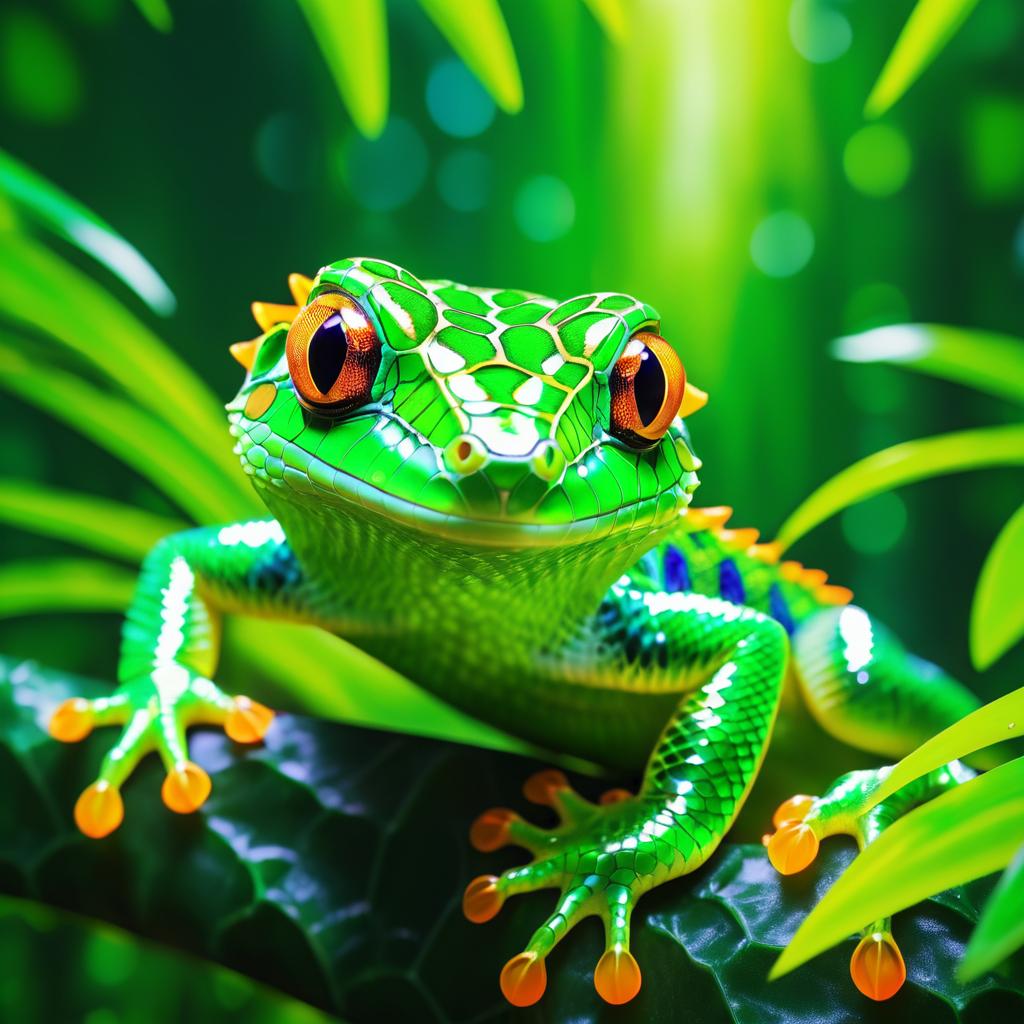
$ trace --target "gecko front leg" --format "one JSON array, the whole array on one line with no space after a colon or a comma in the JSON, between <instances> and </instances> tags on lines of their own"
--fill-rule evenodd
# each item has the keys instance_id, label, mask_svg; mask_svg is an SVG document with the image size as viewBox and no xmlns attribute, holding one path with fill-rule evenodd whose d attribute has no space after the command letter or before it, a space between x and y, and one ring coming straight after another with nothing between
<instances>
[{"instance_id":1,"label":"gecko front leg","mask_svg":"<svg viewBox=\"0 0 1024 1024\"><path fill-rule=\"evenodd\" d=\"M261 740L274 716L268 708L246 697L226 695L211 679L219 654L222 613L226 611L294 619L307 618L307 596L303 576L276 520L259 520L218 527L204 527L169 536L157 544L146 558L122 632L118 688L111 696L94 700L72 698L60 706L49 721L52 737L69 743L82 739L97 726L122 725L121 735L105 756L96 781L80 795L73 812L79 829L88 836L101 839L119 826L124 816L120 788L146 753L157 751L167 772L161 792L165 803L173 812L188 813L202 805L212 788L208 775L189 759L186 729L195 724L218 724L237 742L249 743Z\"/></svg>"},{"instance_id":2,"label":"gecko front leg","mask_svg":"<svg viewBox=\"0 0 1024 1024\"><path fill-rule=\"evenodd\" d=\"M504 808L484 812L470 835L476 847L490 851L506 844L521 845L535 856L531 863L496 876L482 876L469 884L462 904L467 918L478 923L493 918L510 895L551 887L560 893L554 912L537 930L523 951L507 963L501 975L501 990L513 1005L526 1006L538 1001L546 986L545 960L553 948L577 922L589 916L600 916L605 926L606 949L595 970L594 984L601 997L613 1005L630 1001L640 989L641 971L629 948L630 917L639 897L654 886L697 869L711 854L731 826L757 774L776 713L787 652L787 636L774 620L723 601L690 594L672 595L671 606L650 613L641 625L642 607L629 610L634 626L664 634L673 665L682 679L696 678L695 687L683 697L654 747L637 796L613 790L604 804L592 804L573 792L559 773L543 773L527 782L527 797L554 806L562 824L551 830L536 828Z\"/></svg>"}]
</instances>

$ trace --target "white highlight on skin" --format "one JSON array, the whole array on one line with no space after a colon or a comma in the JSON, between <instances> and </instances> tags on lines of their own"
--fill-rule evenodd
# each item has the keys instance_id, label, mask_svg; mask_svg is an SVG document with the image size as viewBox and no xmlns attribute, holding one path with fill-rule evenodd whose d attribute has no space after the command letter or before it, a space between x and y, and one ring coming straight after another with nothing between
<instances>
[{"instance_id":1,"label":"white highlight on skin","mask_svg":"<svg viewBox=\"0 0 1024 1024\"><path fill-rule=\"evenodd\" d=\"M849 671L853 673L861 672L872 660L874 639L870 619L863 610L855 606L847 606L839 615L839 633L845 645L843 653Z\"/></svg>"},{"instance_id":2,"label":"white highlight on skin","mask_svg":"<svg viewBox=\"0 0 1024 1024\"><path fill-rule=\"evenodd\" d=\"M542 362L541 367L544 373L550 376L556 373L565 363L565 361L561 354L557 352L548 357Z\"/></svg>"},{"instance_id":3,"label":"white highlight on skin","mask_svg":"<svg viewBox=\"0 0 1024 1024\"><path fill-rule=\"evenodd\" d=\"M535 405L541 398L543 390L543 383L539 377L530 377L515 389L512 394L514 401L520 405L529 406Z\"/></svg>"}]
</instances>

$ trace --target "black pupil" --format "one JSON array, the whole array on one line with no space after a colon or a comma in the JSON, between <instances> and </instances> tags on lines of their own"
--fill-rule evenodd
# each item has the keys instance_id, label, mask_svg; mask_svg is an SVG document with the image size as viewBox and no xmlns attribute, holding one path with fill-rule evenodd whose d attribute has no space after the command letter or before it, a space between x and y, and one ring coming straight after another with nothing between
<instances>
[{"instance_id":1,"label":"black pupil","mask_svg":"<svg viewBox=\"0 0 1024 1024\"><path fill-rule=\"evenodd\" d=\"M313 335L309 343L307 357L310 374L314 384L322 394L328 394L341 373L347 354L347 337L340 313L336 312L323 322Z\"/></svg>"},{"instance_id":2,"label":"black pupil","mask_svg":"<svg viewBox=\"0 0 1024 1024\"><path fill-rule=\"evenodd\" d=\"M641 355L640 367L634 379L634 394L641 423L646 427L654 420L662 408L666 396L667 382L664 371L658 359L646 346Z\"/></svg>"}]
</instances>

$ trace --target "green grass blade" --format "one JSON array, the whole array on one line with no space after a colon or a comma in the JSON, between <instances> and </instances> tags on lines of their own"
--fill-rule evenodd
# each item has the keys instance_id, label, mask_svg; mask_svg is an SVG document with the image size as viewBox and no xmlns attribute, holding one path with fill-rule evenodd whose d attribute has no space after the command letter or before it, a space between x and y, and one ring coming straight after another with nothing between
<instances>
[{"instance_id":1,"label":"green grass blade","mask_svg":"<svg viewBox=\"0 0 1024 1024\"><path fill-rule=\"evenodd\" d=\"M608 37L618 43L624 42L627 34L627 13L622 0L583 0Z\"/></svg>"},{"instance_id":2,"label":"green grass blade","mask_svg":"<svg viewBox=\"0 0 1024 1024\"><path fill-rule=\"evenodd\" d=\"M980 749L1024 736L1024 687L991 702L978 709L929 739L895 765L871 800L872 807L915 779L955 759L961 759Z\"/></svg>"},{"instance_id":3,"label":"green grass blade","mask_svg":"<svg viewBox=\"0 0 1024 1024\"><path fill-rule=\"evenodd\" d=\"M488 91L499 106L508 113L516 113L522 109L523 101L522 81L515 53L506 23L496 0L419 0L422 7L462 60Z\"/></svg>"},{"instance_id":4,"label":"green grass blade","mask_svg":"<svg viewBox=\"0 0 1024 1024\"><path fill-rule=\"evenodd\" d=\"M135 572L99 560L81 559L34 559L10 562L0 567L0 618L33 614L73 611L111 612L124 610L131 600L136 580Z\"/></svg>"},{"instance_id":5,"label":"green grass blade","mask_svg":"<svg viewBox=\"0 0 1024 1024\"><path fill-rule=\"evenodd\" d=\"M984 670L993 664L1024 637L1024 591L1021 586L1021 572L1024 565L1024 505L1022 505L1005 524L985 559L973 597L970 622L970 648L972 661L977 669Z\"/></svg>"},{"instance_id":6,"label":"green grass blade","mask_svg":"<svg viewBox=\"0 0 1024 1024\"><path fill-rule=\"evenodd\" d=\"M173 18L166 0L134 0L135 6L152 28L164 33L170 32L173 27Z\"/></svg>"},{"instance_id":7,"label":"green grass blade","mask_svg":"<svg viewBox=\"0 0 1024 1024\"><path fill-rule=\"evenodd\" d=\"M342 99L360 133L369 138L377 138L381 133L387 120L389 101L389 65L386 17L383 0L345 0L344 4L333 0L298 0Z\"/></svg>"},{"instance_id":8,"label":"green grass blade","mask_svg":"<svg viewBox=\"0 0 1024 1024\"><path fill-rule=\"evenodd\" d=\"M47 366L35 366L6 344L10 337L0 333L0 387L60 420L121 460L148 479L174 502L201 522L232 520L251 514L260 508L256 495L226 487L221 471L194 449L189 440L130 403L104 392L76 377Z\"/></svg>"},{"instance_id":9,"label":"green grass blade","mask_svg":"<svg viewBox=\"0 0 1024 1024\"><path fill-rule=\"evenodd\" d=\"M991 970L1024 945L1024 846L1022 846L998 883L986 904L957 971L958 981L968 982Z\"/></svg>"},{"instance_id":10,"label":"green grass blade","mask_svg":"<svg viewBox=\"0 0 1024 1024\"><path fill-rule=\"evenodd\" d=\"M228 650L251 665L253 670L282 688L281 698L295 710L369 727L445 739L493 749L537 756L538 750L527 743L458 711L357 649L315 627L253 619L235 618L229 623L226 636Z\"/></svg>"},{"instance_id":11,"label":"green grass blade","mask_svg":"<svg viewBox=\"0 0 1024 1024\"><path fill-rule=\"evenodd\" d=\"M853 862L804 921L770 972L770 979L783 976L875 920L895 913L937 893L999 870L1011 861L1024 838L1024 758L1019 758L986 773L920 807L894 823Z\"/></svg>"},{"instance_id":12,"label":"green grass blade","mask_svg":"<svg viewBox=\"0 0 1024 1024\"><path fill-rule=\"evenodd\" d=\"M1024 403L1024 341L1013 337L982 331L930 324L901 324L882 327L859 334L839 338L833 344L833 355L842 360L855 363L887 363L908 366L921 372L970 386L997 396Z\"/></svg>"},{"instance_id":13,"label":"green grass blade","mask_svg":"<svg viewBox=\"0 0 1024 1024\"><path fill-rule=\"evenodd\" d=\"M139 562L158 539L187 526L183 521L160 516L114 501L77 492L57 489L29 481L0 479L0 522L12 527L55 538L109 555Z\"/></svg>"},{"instance_id":14,"label":"green grass blade","mask_svg":"<svg viewBox=\"0 0 1024 1024\"><path fill-rule=\"evenodd\" d=\"M28 239L8 234L0 235L0 259L5 271L0 277L0 311L38 329L82 357L188 439L225 472L226 488L242 484L227 473L233 464L222 407L207 385L110 293L56 255Z\"/></svg>"},{"instance_id":15,"label":"green grass blade","mask_svg":"<svg viewBox=\"0 0 1024 1024\"><path fill-rule=\"evenodd\" d=\"M865 116L876 118L887 112L910 87L947 44L977 4L978 0L918 0L879 76L865 105Z\"/></svg>"},{"instance_id":16,"label":"green grass blade","mask_svg":"<svg viewBox=\"0 0 1024 1024\"><path fill-rule=\"evenodd\" d=\"M7 153L0 151L0 193L31 217L93 258L128 286L156 313L167 316L175 310L176 300L168 285L141 253L96 214Z\"/></svg>"},{"instance_id":17,"label":"green grass blade","mask_svg":"<svg viewBox=\"0 0 1024 1024\"><path fill-rule=\"evenodd\" d=\"M1001 465L1024 465L1024 425L1011 425L960 431L934 437L904 442L865 457L839 473L815 490L789 517L780 529L777 540L786 549L819 524L849 506L891 489L925 479L950 473Z\"/></svg>"}]
</instances>

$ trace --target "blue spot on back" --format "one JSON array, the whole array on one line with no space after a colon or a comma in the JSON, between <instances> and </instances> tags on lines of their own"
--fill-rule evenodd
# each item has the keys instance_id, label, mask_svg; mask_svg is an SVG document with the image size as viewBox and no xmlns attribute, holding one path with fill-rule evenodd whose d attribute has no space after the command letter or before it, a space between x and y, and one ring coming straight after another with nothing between
<instances>
[{"instance_id":1,"label":"blue spot on back","mask_svg":"<svg viewBox=\"0 0 1024 1024\"><path fill-rule=\"evenodd\" d=\"M769 594L769 614L785 628L788 634L792 634L795 629L795 623L789 610L778 583L772 583Z\"/></svg>"},{"instance_id":2,"label":"blue spot on back","mask_svg":"<svg viewBox=\"0 0 1024 1024\"><path fill-rule=\"evenodd\" d=\"M736 604L744 604L746 596L745 589L741 574L734 561L725 558L719 565L719 593L722 598Z\"/></svg>"},{"instance_id":3,"label":"blue spot on back","mask_svg":"<svg viewBox=\"0 0 1024 1024\"><path fill-rule=\"evenodd\" d=\"M691 582L688 565L683 553L671 545L665 547L663 563L664 588L668 592L688 591L691 587Z\"/></svg>"}]
</instances>

